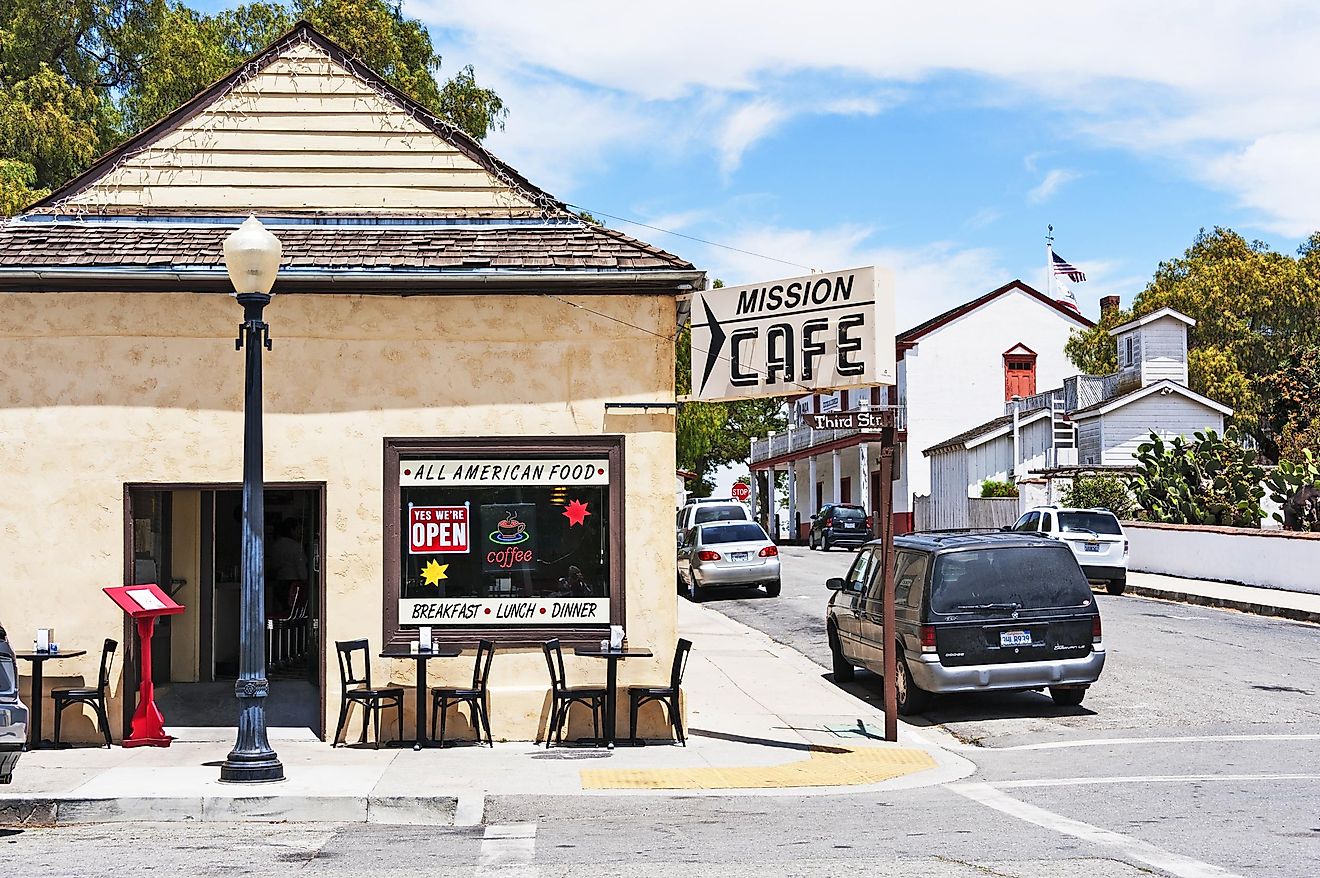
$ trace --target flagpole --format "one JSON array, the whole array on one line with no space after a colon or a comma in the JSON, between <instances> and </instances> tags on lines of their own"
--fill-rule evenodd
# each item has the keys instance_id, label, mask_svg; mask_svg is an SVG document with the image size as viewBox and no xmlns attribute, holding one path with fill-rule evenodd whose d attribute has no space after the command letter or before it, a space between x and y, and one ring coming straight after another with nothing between
<instances>
[{"instance_id":1,"label":"flagpole","mask_svg":"<svg viewBox=\"0 0 1320 878\"><path fill-rule=\"evenodd\" d=\"M1051 300L1055 299L1054 285L1053 278L1054 274L1053 267L1053 253L1052 246L1054 238L1052 233L1053 229L1052 223L1047 226L1047 234L1046 238L1047 246L1046 264L1047 294Z\"/></svg>"}]
</instances>

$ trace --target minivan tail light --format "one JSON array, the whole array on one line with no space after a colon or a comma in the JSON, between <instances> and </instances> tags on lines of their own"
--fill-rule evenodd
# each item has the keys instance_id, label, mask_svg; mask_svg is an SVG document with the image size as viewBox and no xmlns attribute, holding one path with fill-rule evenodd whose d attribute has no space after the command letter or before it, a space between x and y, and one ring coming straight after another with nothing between
<instances>
[{"instance_id":1,"label":"minivan tail light","mask_svg":"<svg viewBox=\"0 0 1320 878\"><path fill-rule=\"evenodd\" d=\"M1102 625L1101 618L1098 613L1093 616L1092 627L1092 636L1094 644L1102 641Z\"/></svg>"},{"instance_id":2,"label":"minivan tail light","mask_svg":"<svg viewBox=\"0 0 1320 878\"><path fill-rule=\"evenodd\" d=\"M758 554L761 557L777 557L779 553L777 547L772 545L762 548Z\"/></svg>"},{"instance_id":3,"label":"minivan tail light","mask_svg":"<svg viewBox=\"0 0 1320 878\"><path fill-rule=\"evenodd\" d=\"M832 527L832 518L827 517L824 522L824 527Z\"/></svg>"},{"instance_id":4,"label":"minivan tail light","mask_svg":"<svg viewBox=\"0 0 1320 878\"><path fill-rule=\"evenodd\" d=\"M936 648L936 634L934 626L928 625L922 625L919 630L920 640L922 652L934 652Z\"/></svg>"},{"instance_id":5,"label":"minivan tail light","mask_svg":"<svg viewBox=\"0 0 1320 878\"><path fill-rule=\"evenodd\" d=\"M705 550L698 553L698 559L702 561L717 561L721 559L720 554L714 551Z\"/></svg>"},{"instance_id":6,"label":"minivan tail light","mask_svg":"<svg viewBox=\"0 0 1320 878\"><path fill-rule=\"evenodd\" d=\"M872 519L869 515L864 518L865 526L869 531L872 527Z\"/></svg>"}]
</instances>

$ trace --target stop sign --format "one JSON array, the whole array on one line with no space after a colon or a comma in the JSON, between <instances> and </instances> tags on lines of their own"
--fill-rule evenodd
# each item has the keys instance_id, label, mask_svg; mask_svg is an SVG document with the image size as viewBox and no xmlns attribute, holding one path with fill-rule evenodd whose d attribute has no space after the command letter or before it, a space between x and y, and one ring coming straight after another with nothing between
<instances>
[{"instance_id":1,"label":"stop sign","mask_svg":"<svg viewBox=\"0 0 1320 878\"><path fill-rule=\"evenodd\" d=\"M737 501L744 502L749 499L751 492L749 484L737 482L732 487L732 495Z\"/></svg>"}]
</instances>

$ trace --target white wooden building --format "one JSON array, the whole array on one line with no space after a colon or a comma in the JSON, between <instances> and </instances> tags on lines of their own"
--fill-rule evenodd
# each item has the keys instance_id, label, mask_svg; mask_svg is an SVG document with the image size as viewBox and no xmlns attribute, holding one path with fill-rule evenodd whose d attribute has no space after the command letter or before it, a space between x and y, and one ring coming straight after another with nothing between
<instances>
[{"instance_id":1,"label":"white wooden building","mask_svg":"<svg viewBox=\"0 0 1320 878\"><path fill-rule=\"evenodd\" d=\"M1111 329L1118 352L1118 372L1105 376L1072 375L1060 387L1020 400L1015 419L1011 400L1004 414L925 449L932 484L925 527L954 528L971 526L970 498L980 498L983 480L1024 482L1033 472L1059 467L1131 467L1136 449L1153 431L1165 439L1206 429L1223 430L1225 418L1232 415L1232 409L1187 388L1187 332L1196 321L1168 307Z\"/></svg>"},{"instance_id":2,"label":"white wooden building","mask_svg":"<svg viewBox=\"0 0 1320 878\"><path fill-rule=\"evenodd\" d=\"M879 452L876 435L853 431L814 431L802 425L800 414L862 408L895 407L899 426L894 473L894 521L897 534L911 531L913 523L912 495L930 492L930 472L920 451L948 435L1003 414L1008 398L1035 395L1038 386L1058 386L1072 370L1063 348L1073 331L1094 325L1069 301L1055 300L1018 279L927 320L896 336L897 380L896 387L805 396L794 401L788 430L753 443L751 458L752 471L789 473L789 509L779 510L781 520L799 523L799 536L813 513L827 502L859 503L872 511L878 486Z\"/></svg>"}]
</instances>

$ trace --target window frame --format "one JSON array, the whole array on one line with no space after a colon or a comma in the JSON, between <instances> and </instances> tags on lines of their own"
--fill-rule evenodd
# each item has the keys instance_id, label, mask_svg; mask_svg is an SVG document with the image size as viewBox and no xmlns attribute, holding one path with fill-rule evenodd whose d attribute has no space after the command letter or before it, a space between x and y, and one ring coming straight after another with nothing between
<instances>
[{"instance_id":1,"label":"window frame","mask_svg":"<svg viewBox=\"0 0 1320 878\"><path fill-rule=\"evenodd\" d=\"M465 437L386 437L383 441L383 586L382 641L386 650L408 651L415 637L412 626L400 626L399 618L402 565L400 462L404 455L419 456L469 457L486 460L503 456L570 458L594 455L606 457L610 467L608 502L610 520L607 535L609 542L610 614L608 623L549 626L432 626L432 635L437 642L460 645L487 638L499 645L513 647L535 646L555 637L568 646L598 645L609 625L623 625L626 618L625 553L625 503L627 474L624 462L624 436L617 435L559 437L539 436Z\"/></svg>"}]
</instances>

